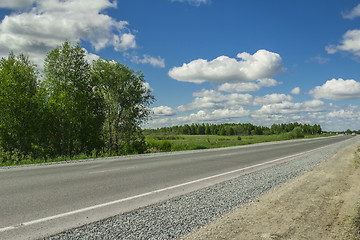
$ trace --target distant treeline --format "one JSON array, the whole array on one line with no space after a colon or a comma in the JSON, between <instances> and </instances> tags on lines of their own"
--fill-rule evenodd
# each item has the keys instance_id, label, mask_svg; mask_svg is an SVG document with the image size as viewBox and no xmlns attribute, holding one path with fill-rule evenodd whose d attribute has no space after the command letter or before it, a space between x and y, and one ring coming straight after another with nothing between
<instances>
[{"instance_id":1,"label":"distant treeline","mask_svg":"<svg viewBox=\"0 0 360 240\"><path fill-rule=\"evenodd\" d=\"M278 134L287 133L292 131L296 128L301 129L303 134L316 134L321 133L322 130L320 125L314 124L316 125L302 124L295 122L294 123L278 124L273 124L271 127L257 126L250 123L236 123L214 124L205 123L199 124L194 124L188 125L188 124L177 126L157 128L158 129L149 129L145 130L144 134L173 134L196 135L226 135L230 136L235 135L263 135Z\"/></svg>"}]
</instances>

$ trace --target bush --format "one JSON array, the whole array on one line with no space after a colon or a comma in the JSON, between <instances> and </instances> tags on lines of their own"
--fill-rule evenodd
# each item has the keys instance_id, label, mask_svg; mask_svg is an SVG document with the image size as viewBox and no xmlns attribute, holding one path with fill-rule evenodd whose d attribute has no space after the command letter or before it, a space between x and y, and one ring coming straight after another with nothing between
<instances>
[{"instance_id":1,"label":"bush","mask_svg":"<svg viewBox=\"0 0 360 240\"><path fill-rule=\"evenodd\" d=\"M159 145L159 149L162 151L168 152L171 151L172 144L168 141L166 140L162 141L161 141Z\"/></svg>"},{"instance_id":2,"label":"bush","mask_svg":"<svg viewBox=\"0 0 360 240\"><path fill-rule=\"evenodd\" d=\"M287 133L288 138L292 139L299 138L304 138L304 134L302 128L300 127L295 127L291 132Z\"/></svg>"},{"instance_id":3,"label":"bush","mask_svg":"<svg viewBox=\"0 0 360 240\"><path fill-rule=\"evenodd\" d=\"M151 140L153 141L149 141L149 143L148 143L150 147L150 148L155 150L168 152L171 151L172 147L172 143L166 140L161 141Z\"/></svg>"},{"instance_id":4,"label":"bush","mask_svg":"<svg viewBox=\"0 0 360 240\"><path fill-rule=\"evenodd\" d=\"M31 157L22 153L18 150L16 149L12 151L5 151L1 149L0 150L0 163L3 165L14 165L19 164L22 162L31 162Z\"/></svg>"}]
</instances>

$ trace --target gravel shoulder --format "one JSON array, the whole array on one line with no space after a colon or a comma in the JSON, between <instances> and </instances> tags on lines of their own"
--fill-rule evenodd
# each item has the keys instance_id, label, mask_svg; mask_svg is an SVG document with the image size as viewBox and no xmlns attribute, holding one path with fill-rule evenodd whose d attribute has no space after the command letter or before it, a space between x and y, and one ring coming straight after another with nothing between
<instances>
[{"instance_id":1,"label":"gravel shoulder","mask_svg":"<svg viewBox=\"0 0 360 240\"><path fill-rule=\"evenodd\" d=\"M351 238L350 221L351 217L356 215L356 205L360 200L360 171L359 164L360 154L358 150L360 146L360 142L358 141L336 154L312 170L268 192L249 203L242 205L229 213L182 238L187 240L196 239L347 239Z\"/></svg>"}]
</instances>

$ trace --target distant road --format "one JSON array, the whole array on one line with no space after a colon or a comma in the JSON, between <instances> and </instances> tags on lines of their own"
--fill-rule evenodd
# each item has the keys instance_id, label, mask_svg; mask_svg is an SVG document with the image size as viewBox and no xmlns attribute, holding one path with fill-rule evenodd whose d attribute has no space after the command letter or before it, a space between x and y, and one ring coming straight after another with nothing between
<instances>
[{"instance_id":1,"label":"distant road","mask_svg":"<svg viewBox=\"0 0 360 240\"><path fill-rule=\"evenodd\" d=\"M339 136L335 137L311 139L249 145L246 146L216 149L123 157L80 162L6 169L0 169L0 239L17 239L36 238L61 231L128 211L192 191L262 168L285 161L291 157L348 139L352 136Z\"/></svg>"}]
</instances>

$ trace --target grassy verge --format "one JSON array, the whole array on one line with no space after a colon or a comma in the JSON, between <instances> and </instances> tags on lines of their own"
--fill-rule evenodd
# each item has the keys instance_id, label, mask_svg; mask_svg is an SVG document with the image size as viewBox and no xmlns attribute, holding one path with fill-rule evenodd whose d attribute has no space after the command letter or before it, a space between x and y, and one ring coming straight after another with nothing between
<instances>
[{"instance_id":1,"label":"grassy verge","mask_svg":"<svg viewBox=\"0 0 360 240\"><path fill-rule=\"evenodd\" d=\"M244 145L266 142L287 140L294 138L287 134L273 135L264 135L242 136L227 136L205 135L165 135L158 134L154 135L146 135L146 141L149 147L148 153L157 152L165 152L176 151L193 150L226 147ZM0 151L0 166L8 166L32 164L38 164L52 162L57 162L75 160L96 158L96 156L91 156L83 154L71 158L67 157L59 157L52 159L34 159L28 156L24 156L17 152L9 153L4 153ZM305 135L305 138L312 138L322 136L329 136L327 135ZM12 156L2 156L2 154L9 154ZM11 161L1 161L4 159L11 159ZM98 157L110 157L108 156L97 156Z\"/></svg>"},{"instance_id":2,"label":"grassy verge","mask_svg":"<svg viewBox=\"0 0 360 240\"><path fill-rule=\"evenodd\" d=\"M287 134L281 134L279 135L264 135L242 136L227 136L205 135L150 135L146 136L146 140L150 147L150 152L169 151L193 150L202 149L207 149L214 148L235 146L252 144L265 142L280 141L294 139ZM305 138L313 138L323 136L329 136L327 135L306 135Z\"/></svg>"},{"instance_id":3,"label":"grassy verge","mask_svg":"<svg viewBox=\"0 0 360 240\"><path fill-rule=\"evenodd\" d=\"M351 229L349 234L350 239L355 240L360 240L360 202L358 202L357 205L356 210L356 214L351 220Z\"/></svg>"},{"instance_id":4,"label":"grassy verge","mask_svg":"<svg viewBox=\"0 0 360 240\"><path fill-rule=\"evenodd\" d=\"M45 160L46 159L40 158L32 158L32 157L20 154L18 152L14 152L8 153L4 153L8 156L1 156L1 152L0 155L0 167L13 166L20 165L37 164L53 162L62 162L66 161L75 160L87 159L96 158L93 156L89 156L85 154L81 154L73 157L71 159L68 157L63 156ZM12 159L10 160L5 160L5 161L2 159Z\"/></svg>"}]
</instances>

